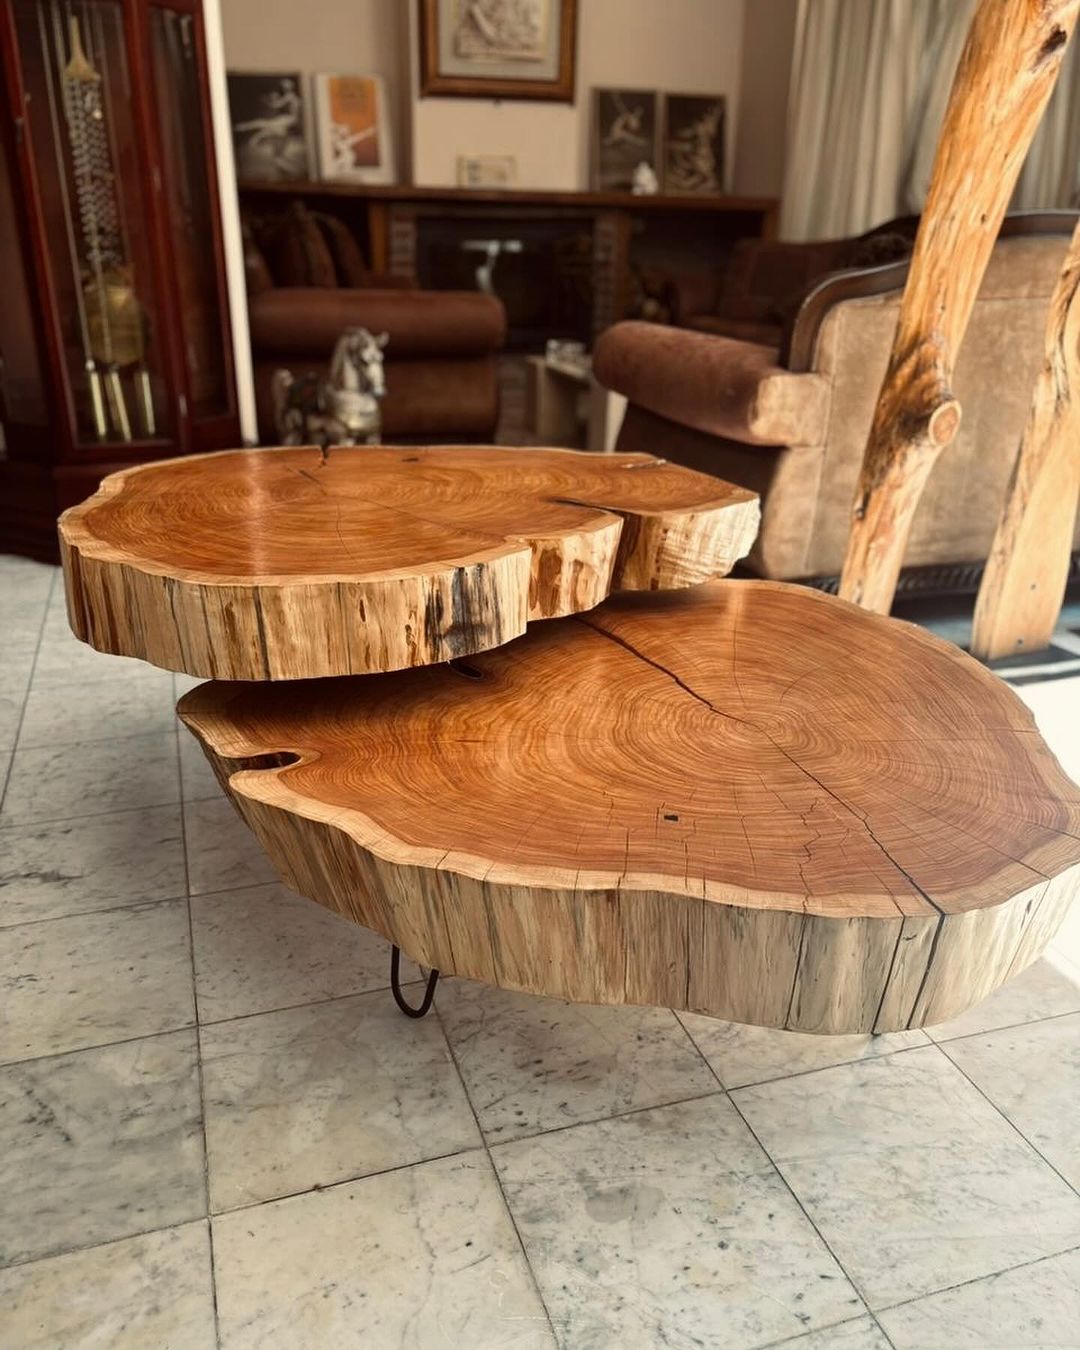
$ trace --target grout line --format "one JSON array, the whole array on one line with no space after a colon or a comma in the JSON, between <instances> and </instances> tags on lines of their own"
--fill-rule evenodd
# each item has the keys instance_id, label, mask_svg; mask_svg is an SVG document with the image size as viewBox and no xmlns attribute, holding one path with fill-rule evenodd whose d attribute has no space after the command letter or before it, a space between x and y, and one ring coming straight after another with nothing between
<instances>
[{"instance_id":1,"label":"grout line","mask_svg":"<svg viewBox=\"0 0 1080 1350\"><path fill-rule=\"evenodd\" d=\"M218 1027L258 1017L289 1011L295 1011L310 1007L319 1007L356 998L362 998L379 993L385 993L391 988L388 984L285 1005L259 1009L251 1012L235 1014L223 1017L200 1020L199 1025L206 1027ZM401 985L402 989L414 989L423 986L426 982L422 980L403 981Z\"/></svg>"},{"instance_id":2,"label":"grout line","mask_svg":"<svg viewBox=\"0 0 1080 1350\"><path fill-rule=\"evenodd\" d=\"M993 1271L972 1277L930 1292L921 1294L886 1305L877 1310L880 1314L888 1312L932 1299L940 1295L1022 1270L1075 1253L1080 1251L1080 1245L1076 1245L1054 1252Z\"/></svg>"},{"instance_id":3,"label":"grout line","mask_svg":"<svg viewBox=\"0 0 1080 1350\"><path fill-rule=\"evenodd\" d=\"M978 1082L969 1075L961 1064L957 1063L947 1052L944 1045L935 1045L946 1060L979 1094L993 1109L1009 1127L1059 1178L1073 1194L1080 1198L1080 1191L1037 1146L990 1096L983 1089Z\"/></svg>"},{"instance_id":4,"label":"grout line","mask_svg":"<svg viewBox=\"0 0 1080 1350\"><path fill-rule=\"evenodd\" d=\"M553 1344L557 1346L561 1344L561 1338L557 1335L553 1319L531 1261L514 1213L509 1203L501 1177L493 1159L491 1150L460 1066L459 1060L437 1005L432 1007L449 1054L476 1125L478 1134L487 1159L489 1168L498 1188L504 1208L517 1240L525 1266L551 1333Z\"/></svg>"},{"instance_id":5,"label":"grout line","mask_svg":"<svg viewBox=\"0 0 1080 1350\"><path fill-rule=\"evenodd\" d=\"M96 811L60 817L37 817L0 821L0 832L11 829L30 829L48 825L74 823L132 811L175 806L179 805L178 798L167 800L141 802L137 807L122 808L105 811ZM160 741L169 735L168 731L160 733L153 733L147 737L136 736L131 739L154 739ZM45 750L49 747L34 747L31 752ZM107 742L89 743L100 745ZM119 740L128 738L115 738Z\"/></svg>"},{"instance_id":6,"label":"grout line","mask_svg":"<svg viewBox=\"0 0 1080 1350\"><path fill-rule=\"evenodd\" d=\"M0 839L5 832L23 831L36 829L40 825L53 825L72 824L89 819L98 819L111 815L123 816L151 810L160 810L170 807L178 807L181 802L177 800L161 803L144 803L134 806L115 808L108 811L45 819L40 821L36 820L0 824ZM193 799L194 800L213 800L212 797Z\"/></svg>"},{"instance_id":7,"label":"grout line","mask_svg":"<svg viewBox=\"0 0 1080 1350\"><path fill-rule=\"evenodd\" d=\"M767 1086L776 1083L827 1072L832 1069L851 1066L857 1064L870 1063L918 1050L925 1050L932 1042L928 1040L914 1045L896 1047L895 1049L857 1058L840 1060L833 1063L795 1071L764 1079L730 1085L724 1088L730 1093L746 1089Z\"/></svg>"},{"instance_id":8,"label":"grout line","mask_svg":"<svg viewBox=\"0 0 1080 1350\"><path fill-rule=\"evenodd\" d=\"M829 1332L851 1326L865 1318L868 1313L858 1313L841 1321L815 1328L809 1328L777 1341L770 1342L766 1345L755 1347L755 1350L778 1350L782 1347L788 1346L796 1350L800 1342L807 1341L812 1337L817 1337ZM892 1345L886 1336L887 1344ZM873 1315L869 1314L874 1321Z\"/></svg>"},{"instance_id":9,"label":"grout line","mask_svg":"<svg viewBox=\"0 0 1080 1350\"><path fill-rule=\"evenodd\" d=\"M145 897L124 902L65 914L47 915L39 918L23 919L11 924L0 924L0 935L27 927L36 927L49 924L64 922L106 914L117 913L132 909L147 908L158 905L174 904L188 901L188 895L184 893L151 898Z\"/></svg>"},{"instance_id":10,"label":"grout line","mask_svg":"<svg viewBox=\"0 0 1080 1350\"><path fill-rule=\"evenodd\" d=\"M193 1021L159 1030L120 1038L111 1041L77 1046L18 1059L0 1061L0 1071L62 1058L68 1056L88 1053L196 1030L198 1025Z\"/></svg>"},{"instance_id":11,"label":"grout line","mask_svg":"<svg viewBox=\"0 0 1080 1350\"><path fill-rule=\"evenodd\" d=\"M218 1210L212 1211L209 1216L211 1220L240 1214L272 1204L309 1195L332 1191L342 1186L359 1184L372 1179L410 1170L440 1161L473 1153L478 1154L482 1151L479 1146L472 1145L374 1170L354 1174L322 1183L316 1182L295 1191L271 1196Z\"/></svg>"},{"instance_id":12,"label":"grout line","mask_svg":"<svg viewBox=\"0 0 1080 1350\"><path fill-rule=\"evenodd\" d=\"M205 1086L203 1070L198 988L196 973L194 928L190 895L190 870L188 860L188 845L185 821L182 766L179 733L179 724L174 715L173 730L179 798L180 833L188 925L189 951L189 964L193 1010L195 1021L195 1045L201 1133L204 1159L203 1172L203 1206L207 1221L210 1285L215 1345L220 1348L221 1340L216 1275L213 1227L209 1221L210 1203L209 1150L206 1125ZM172 691L175 696L175 681L170 681Z\"/></svg>"},{"instance_id":13,"label":"grout line","mask_svg":"<svg viewBox=\"0 0 1080 1350\"><path fill-rule=\"evenodd\" d=\"M996 1035L1003 1032L1017 1030L1027 1027L1032 1027L1080 1014L1080 1005L1072 1010L1036 1018L1007 1023L937 1040L928 1032L930 1042L943 1050L949 1045L966 1040L985 1036Z\"/></svg>"},{"instance_id":14,"label":"grout line","mask_svg":"<svg viewBox=\"0 0 1080 1350\"><path fill-rule=\"evenodd\" d=\"M90 1251L122 1242L172 1231L195 1224L210 1227L208 1216L196 1214L189 1218L123 1233L100 1240L79 1244L54 1251L50 1251L23 1259L0 1263L0 1271L13 1270L63 1258L67 1256Z\"/></svg>"},{"instance_id":15,"label":"grout line","mask_svg":"<svg viewBox=\"0 0 1080 1350\"><path fill-rule=\"evenodd\" d=\"M892 1343L881 1327L862 1289L843 1264L770 1153L749 1122L730 1092L725 1089L718 1074L698 1047L697 1047L710 1071L729 1102L786 1190L838 1268L848 1281L854 1293L878 1328L888 1345L892 1348ZM689 1029L683 1028L696 1047L696 1041ZM807 1327L807 1332L814 1330Z\"/></svg>"},{"instance_id":16,"label":"grout line","mask_svg":"<svg viewBox=\"0 0 1080 1350\"><path fill-rule=\"evenodd\" d=\"M58 568L52 576L45 599L40 625L18 719L6 769L0 787L0 814L2 812L14 767L16 753L39 655L52 598L60 572Z\"/></svg>"}]
</instances>

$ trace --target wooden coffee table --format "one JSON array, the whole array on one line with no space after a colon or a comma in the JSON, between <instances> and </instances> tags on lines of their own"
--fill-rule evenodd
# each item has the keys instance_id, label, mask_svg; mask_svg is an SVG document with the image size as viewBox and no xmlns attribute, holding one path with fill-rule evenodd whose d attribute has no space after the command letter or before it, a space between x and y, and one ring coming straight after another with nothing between
<instances>
[{"instance_id":1,"label":"wooden coffee table","mask_svg":"<svg viewBox=\"0 0 1080 1350\"><path fill-rule=\"evenodd\" d=\"M960 1013L1040 955L1080 886L1080 792L1062 773L1019 698L980 665L926 632L794 585L721 580L661 593L651 588L714 575L730 566L732 519L757 509L747 495L692 474L676 486L645 457L585 506L538 485L560 458L522 456L521 513L478 562L426 558L420 575L477 567L478 587L461 593L457 639L431 633L405 669L329 679L214 681L187 694L178 708L228 793L290 887L381 934L430 969L579 1001L655 1004L775 1027L825 1033L881 1032L932 1024ZM197 647L218 665L358 664L369 670L415 620L387 599L412 585L400 512L351 515L340 491L317 493L280 452L254 452L228 467L235 502L184 507L186 534L157 517L190 486L221 473L210 458L130 474L62 522L76 624L94 640L188 658ZM536 623L513 641L471 611L492 559L527 554L514 586L537 617L573 609L586 591L543 583L602 535L604 587L641 588L574 615ZM343 587L375 584L361 561L394 553L384 608L342 606ZM230 594L216 611L232 619L200 646L188 595L217 586ZM355 456L415 455L431 483L458 472L439 452L355 451ZM286 622L267 597L299 585L310 603ZM465 506L438 519L445 538L471 530ZM300 573L275 574L282 526ZM166 546L200 560L184 574L159 556ZM381 644L353 641L357 622L375 626ZM457 640L469 654L422 666ZM435 500L464 501L461 486L432 488ZM436 519L422 494L407 509L416 519ZM242 564L256 559L261 570L245 584ZM484 538L500 534L489 512ZM342 640L319 645L332 625Z\"/></svg>"}]
</instances>

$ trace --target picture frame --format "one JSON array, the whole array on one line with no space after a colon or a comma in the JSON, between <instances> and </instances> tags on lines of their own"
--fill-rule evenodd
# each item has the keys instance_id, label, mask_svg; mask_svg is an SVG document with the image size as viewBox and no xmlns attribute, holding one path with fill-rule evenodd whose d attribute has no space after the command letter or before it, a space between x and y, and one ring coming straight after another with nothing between
<instances>
[{"instance_id":1,"label":"picture frame","mask_svg":"<svg viewBox=\"0 0 1080 1350\"><path fill-rule=\"evenodd\" d=\"M573 102L575 89L577 0L419 0L420 94L424 97L456 97Z\"/></svg>"},{"instance_id":2,"label":"picture frame","mask_svg":"<svg viewBox=\"0 0 1080 1350\"><path fill-rule=\"evenodd\" d=\"M655 91L606 88L593 88L591 96L590 185L593 191L609 192L632 191L636 170L644 162L659 176L660 95Z\"/></svg>"},{"instance_id":3,"label":"picture frame","mask_svg":"<svg viewBox=\"0 0 1080 1350\"><path fill-rule=\"evenodd\" d=\"M227 82L236 171L239 181L256 182L298 181L310 179L312 170L308 133L304 76L297 71L275 72L227 71Z\"/></svg>"},{"instance_id":4,"label":"picture frame","mask_svg":"<svg viewBox=\"0 0 1080 1350\"><path fill-rule=\"evenodd\" d=\"M726 97L722 94L697 94L669 93L664 96L661 179L663 193L675 195L724 195L726 180Z\"/></svg>"},{"instance_id":5,"label":"picture frame","mask_svg":"<svg viewBox=\"0 0 1080 1350\"><path fill-rule=\"evenodd\" d=\"M317 157L320 177L325 181L388 184L396 181L393 129L389 117L385 81L376 75L317 73L313 78Z\"/></svg>"},{"instance_id":6,"label":"picture frame","mask_svg":"<svg viewBox=\"0 0 1080 1350\"><path fill-rule=\"evenodd\" d=\"M484 190L510 190L516 185L517 161L515 156L476 154L472 155L459 155L457 159L457 182L459 187Z\"/></svg>"}]
</instances>

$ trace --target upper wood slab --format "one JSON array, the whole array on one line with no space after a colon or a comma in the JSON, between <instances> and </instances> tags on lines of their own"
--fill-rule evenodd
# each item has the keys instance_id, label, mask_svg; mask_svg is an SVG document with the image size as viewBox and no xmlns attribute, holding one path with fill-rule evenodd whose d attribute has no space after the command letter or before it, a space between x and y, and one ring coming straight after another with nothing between
<instances>
[{"instance_id":1,"label":"upper wood slab","mask_svg":"<svg viewBox=\"0 0 1080 1350\"><path fill-rule=\"evenodd\" d=\"M495 647L523 633L528 620L562 616L593 608L614 591L681 588L726 574L752 544L760 518L756 494L646 455L601 455L562 450L351 448L230 451L156 463L115 473L89 500L63 514L59 526L71 625L93 647L198 676L258 680L381 672L434 663Z\"/></svg>"},{"instance_id":2,"label":"upper wood slab","mask_svg":"<svg viewBox=\"0 0 1080 1350\"><path fill-rule=\"evenodd\" d=\"M592 615L537 627L507 647L448 666L365 679L280 686L205 685L182 700L179 710L289 885L388 936L423 964L508 986L580 1000L653 1003L804 1031L891 1031L954 1016L1040 953L1080 883L1080 791L1064 776L1017 696L979 664L924 632L808 590L774 583L722 582L686 592L611 600Z\"/></svg>"}]
</instances>

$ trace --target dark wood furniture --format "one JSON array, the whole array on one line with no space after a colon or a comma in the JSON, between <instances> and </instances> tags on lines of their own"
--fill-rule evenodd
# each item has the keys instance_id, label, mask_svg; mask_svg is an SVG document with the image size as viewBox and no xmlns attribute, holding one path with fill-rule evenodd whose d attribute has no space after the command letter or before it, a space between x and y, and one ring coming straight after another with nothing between
<instances>
[{"instance_id":1,"label":"dark wood furniture","mask_svg":"<svg viewBox=\"0 0 1080 1350\"><path fill-rule=\"evenodd\" d=\"M521 251L506 252L495 262L493 286L508 310L511 346L535 350L548 337L574 337L587 340L621 318L641 316L649 293L677 280L680 273L716 268L739 238L775 236L779 201L766 197L636 196L628 193L521 190L506 191L310 182L240 184L244 213L270 214L294 200L343 219L366 249L372 270L415 279L426 289L456 289L475 285L480 254L464 245L481 241L522 241Z\"/></svg>"},{"instance_id":2,"label":"dark wood furniture","mask_svg":"<svg viewBox=\"0 0 1080 1350\"><path fill-rule=\"evenodd\" d=\"M237 444L239 432L200 0L0 0L0 62L4 116L0 125L0 270L4 279L0 327L0 548L54 559L56 514L94 489L103 474L126 464Z\"/></svg>"}]
</instances>

